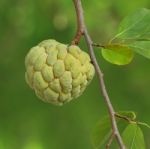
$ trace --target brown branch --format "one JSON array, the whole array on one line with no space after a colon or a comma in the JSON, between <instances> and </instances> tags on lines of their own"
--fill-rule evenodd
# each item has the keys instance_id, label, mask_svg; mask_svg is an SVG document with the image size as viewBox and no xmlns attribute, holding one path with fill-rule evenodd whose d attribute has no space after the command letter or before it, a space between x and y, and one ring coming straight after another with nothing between
<instances>
[{"instance_id":1,"label":"brown branch","mask_svg":"<svg viewBox=\"0 0 150 149\"><path fill-rule=\"evenodd\" d=\"M73 42L72 40L72 45L77 45L79 43L80 39L83 34L83 32L79 31L78 30L75 36Z\"/></svg>"},{"instance_id":2,"label":"brown branch","mask_svg":"<svg viewBox=\"0 0 150 149\"><path fill-rule=\"evenodd\" d=\"M84 22L81 20L84 20L84 16L82 15L79 14L81 13L77 13L77 31L73 41L72 40L72 44L78 44L82 35L84 34ZM81 8L78 7L78 5L76 5L76 1L73 0L76 11L77 12L84 11L79 9ZM83 15L83 12L82 13Z\"/></svg>"},{"instance_id":3,"label":"brown branch","mask_svg":"<svg viewBox=\"0 0 150 149\"><path fill-rule=\"evenodd\" d=\"M75 7L77 17L77 21L78 27L77 32L81 31L84 35L86 43L88 47L90 56L93 64L95 68L99 81L99 83L100 89L104 98L104 100L107 106L109 112L110 120L111 118L112 131L114 138L115 136L119 145L120 149L125 149L125 146L123 142L117 126L117 123L115 117L115 112L113 107L111 103L106 89L105 84L103 77L103 74L97 61L95 55L92 44L93 44L92 40L88 33L87 29L85 25L83 11L81 0L73 0Z\"/></svg>"}]
</instances>

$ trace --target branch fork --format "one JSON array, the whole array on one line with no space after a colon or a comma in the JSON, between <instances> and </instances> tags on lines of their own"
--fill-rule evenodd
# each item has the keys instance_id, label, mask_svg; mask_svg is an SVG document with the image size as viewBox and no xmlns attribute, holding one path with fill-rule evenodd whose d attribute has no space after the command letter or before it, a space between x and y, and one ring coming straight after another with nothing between
<instances>
[{"instance_id":1,"label":"branch fork","mask_svg":"<svg viewBox=\"0 0 150 149\"><path fill-rule=\"evenodd\" d=\"M73 0L76 12L77 20L77 32L75 37L72 42L72 44L78 44L82 36L84 36L87 46L89 50L89 55L90 53L91 60L95 68L97 76L98 77L100 90L102 94L108 110L111 122L112 129L112 133L110 137L106 146L106 149L109 149L112 142L115 137L120 148L121 149L125 149L125 146L122 139L118 128L117 125L115 114L115 111L110 100L108 93L106 89L106 88L103 76L104 78L104 76L100 67L96 59L96 58L93 47L96 44L93 44L93 42L89 34L85 24L84 19L83 10L81 0ZM104 46L99 46L102 47Z\"/></svg>"}]
</instances>

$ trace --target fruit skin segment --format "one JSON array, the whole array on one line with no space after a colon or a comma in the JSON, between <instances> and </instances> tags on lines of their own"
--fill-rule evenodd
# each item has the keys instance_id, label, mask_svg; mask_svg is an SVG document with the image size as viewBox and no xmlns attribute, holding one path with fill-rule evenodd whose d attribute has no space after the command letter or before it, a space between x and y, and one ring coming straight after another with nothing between
<instances>
[{"instance_id":1,"label":"fruit skin segment","mask_svg":"<svg viewBox=\"0 0 150 149\"><path fill-rule=\"evenodd\" d=\"M81 50L78 46L74 45L68 46L64 44L60 43L55 40L51 39L48 39L43 41L36 46L30 49L25 59L25 68L26 66L25 78L28 85L34 90L36 94L42 101L50 103L57 105L61 105L74 99L81 95L83 93L87 86L93 78L95 71L94 67L91 62L89 55L85 52Z\"/></svg>"}]
</instances>

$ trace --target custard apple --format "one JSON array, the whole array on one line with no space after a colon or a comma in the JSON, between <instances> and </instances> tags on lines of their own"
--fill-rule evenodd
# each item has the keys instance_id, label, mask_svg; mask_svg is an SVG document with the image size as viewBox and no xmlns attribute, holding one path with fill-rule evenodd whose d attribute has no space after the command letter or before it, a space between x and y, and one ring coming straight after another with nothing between
<instances>
[{"instance_id":1,"label":"custard apple","mask_svg":"<svg viewBox=\"0 0 150 149\"><path fill-rule=\"evenodd\" d=\"M32 48L31 49L27 55L25 59L25 63L26 71L25 76L27 84L33 89L38 97L45 102L51 103L57 105L62 105L67 102L71 101L72 99L76 98L82 94L86 87L92 79L95 73L95 70L93 65L91 64L89 55L85 52L81 50L78 46L73 45L69 46L58 42L56 40L48 39L50 40L45 40L40 43L36 46Z\"/></svg>"}]
</instances>

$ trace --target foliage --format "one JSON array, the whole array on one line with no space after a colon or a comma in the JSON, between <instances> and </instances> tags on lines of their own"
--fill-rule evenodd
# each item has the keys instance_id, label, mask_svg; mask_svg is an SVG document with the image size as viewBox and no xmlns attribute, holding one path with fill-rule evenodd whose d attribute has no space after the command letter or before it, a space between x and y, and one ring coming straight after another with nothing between
<instances>
[{"instance_id":1,"label":"foliage","mask_svg":"<svg viewBox=\"0 0 150 149\"><path fill-rule=\"evenodd\" d=\"M120 129L121 127L122 121L126 121L125 126L123 130L122 137L126 147L130 149L146 149L145 146L145 144L143 132L139 126L142 125L148 127L146 128L150 128L150 127L148 124L140 122L137 121L136 118L137 117L135 113L136 112L130 111L120 111L116 113L116 117L117 123ZM111 124L109 118L109 116L106 116L100 120L97 124L93 131L92 138L94 147L97 149L100 149L103 145L107 143L110 137L112 132L111 128Z\"/></svg>"},{"instance_id":2,"label":"foliage","mask_svg":"<svg viewBox=\"0 0 150 149\"><path fill-rule=\"evenodd\" d=\"M145 149L145 143L143 133L140 127L136 124L129 124L124 131L122 135L122 137L124 141L124 144L125 142L127 148L132 149L140 149L138 148L143 149Z\"/></svg>"},{"instance_id":3,"label":"foliage","mask_svg":"<svg viewBox=\"0 0 150 149\"><path fill-rule=\"evenodd\" d=\"M123 45L115 44L111 45L106 45L105 48L102 49L102 56L109 62L113 64L119 65L123 65L127 64L131 62L134 56L134 54L132 50L128 47Z\"/></svg>"},{"instance_id":4,"label":"foliage","mask_svg":"<svg viewBox=\"0 0 150 149\"><path fill-rule=\"evenodd\" d=\"M110 136L111 134L111 125L110 118L107 116L106 116L100 120L97 124L93 131L92 138L93 144L96 149L100 148L105 142L106 144L106 142Z\"/></svg>"},{"instance_id":5,"label":"foliage","mask_svg":"<svg viewBox=\"0 0 150 149\"><path fill-rule=\"evenodd\" d=\"M132 61L133 57L133 52L135 52L147 58L150 58L150 10L148 9L143 8L138 10L134 13L126 17L125 18L120 24L118 32L112 40L107 44L103 46L102 47L101 51L104 58L104 59L113 64L120 65L124 65L128 64ZM130 111L125 111L127 112L120 112L116 113L117 118L121 118L129 122L122 134L123 140L127 148L132 149L145 149L145 145L143 132L139 126L139 124L148 127L146 128L150 128L148 124L141 122L136 121L136 115L135 113ZM108 119L104 118L100 122L96 127L93 134L93 142L96 148L100 148L104 143L104 142L108 141L111 130L110 124L108 124ZM116 42L112 43L115 39L119 39L116 44Z\"/></svg>"},{"instance_id":6,"label":"foliage","mask_svg":"<svg viewBox=\"0 0 150 149\"><path fill-rule=\"evenodd\" d=\"M139 9L134 13L126 17L125 18L120 24L117 35L112 39L108 45L105 45L103 49L102 50L102 55L105 59L111 63L119 65L125 65L130 63L133 58L133 51L147 58L150 58L150 10L145 8L140 8L142 9ZM114 41L116 39L121 39L116 43L112 43L113 39Z\"/></svg>"}]
</instances>

